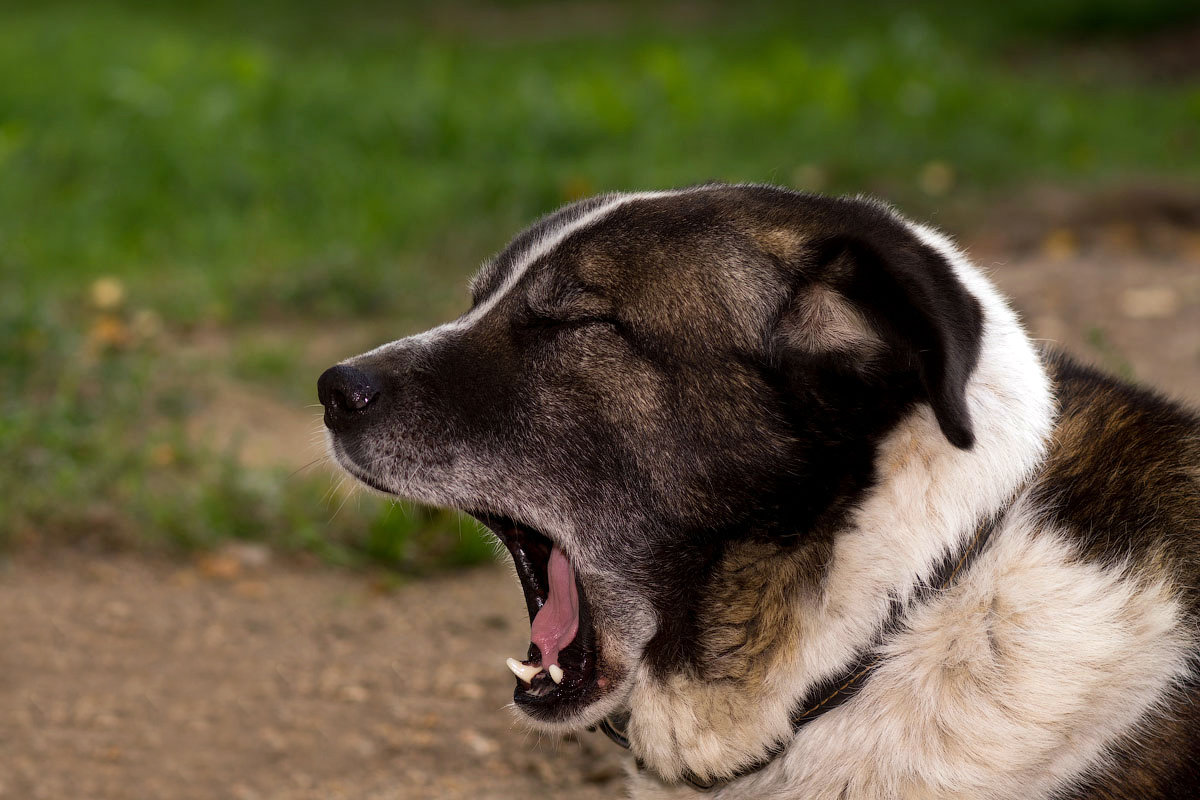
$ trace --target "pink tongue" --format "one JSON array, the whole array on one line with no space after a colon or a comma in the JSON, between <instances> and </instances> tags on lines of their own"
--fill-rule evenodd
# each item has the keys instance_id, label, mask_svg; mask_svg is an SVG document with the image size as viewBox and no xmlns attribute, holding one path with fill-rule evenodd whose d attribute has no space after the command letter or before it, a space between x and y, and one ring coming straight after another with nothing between
<instances>
[{"instance_id":1,"label":"pink tongue","mask_svg":"<svg viewBox=\"0 0 1200 800\"><path fill-rule=\"evenodd\" d=\"M535 616L531 629L531 640L538 648L542 656L541 665L547 668L552 664L556 664L560 650L570 644L578 630L578 597L574 571L568 559L558 547L554 545L548 563L549 594L545 603Z\"/></svg>"}]
</instances>

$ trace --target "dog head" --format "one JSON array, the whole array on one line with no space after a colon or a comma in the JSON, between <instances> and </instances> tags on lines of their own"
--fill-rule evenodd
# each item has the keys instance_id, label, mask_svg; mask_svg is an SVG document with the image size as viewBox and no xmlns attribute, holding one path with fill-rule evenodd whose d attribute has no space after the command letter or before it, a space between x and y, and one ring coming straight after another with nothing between
<instances>
[{"instance_id":1,"label":"dog head","mask_svg":"<svg viewBox=\"0 0 1200 800\"><path fill-rule=\"evenodd\" d=\"M981 350L982 310L943 255L888 207L868 200L825 198L766 187L710 185L669 192L602 196L574 203L536 222L482 268L471 284L472 308L455 321L377 348L329 369L318 382L333 453L345 470L379 491L467 512L486 524L511 552L530 613L532 643L515 692L516 707L542 728L575 728L595 723L629 700L635 675L702 675L730 649L714 639L708 619L713 598L737 581L737 559L748 553L808 553L803 570L816 582L844 519L877 481L878 444L914 410L930 410L948 447L971 449L975 432L963 391Z\"/></svg>"}]
</instances>

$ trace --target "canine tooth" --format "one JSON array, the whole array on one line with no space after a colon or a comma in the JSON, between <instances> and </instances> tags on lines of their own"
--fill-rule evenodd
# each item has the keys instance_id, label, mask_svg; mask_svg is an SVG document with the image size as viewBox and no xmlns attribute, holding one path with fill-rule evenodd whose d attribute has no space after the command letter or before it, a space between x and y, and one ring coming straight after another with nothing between
<instances>
[{"instance_id":1,"label":"canine tooth","mask_svg":"<svg viewBox=\"0 0 1200 800\"><path fill-rule=\"evenodd\" d=\"M532 665L527 665L512 658L506 660L507 667L519 678L526 683L531 683L533 678L542 671L540 667Z\"/></svg>"},{"instance_id":2,"label":"canine tooth","mask_svg":"<svg viewBox=\"0 0 1200 800\"><path fill-rule=\"evenodd\" d=\"M556 684L560 684L562 682L564 674L562 669L556 664L551 664L548 669L549 675Z\"/></svg>"}]
</instances>

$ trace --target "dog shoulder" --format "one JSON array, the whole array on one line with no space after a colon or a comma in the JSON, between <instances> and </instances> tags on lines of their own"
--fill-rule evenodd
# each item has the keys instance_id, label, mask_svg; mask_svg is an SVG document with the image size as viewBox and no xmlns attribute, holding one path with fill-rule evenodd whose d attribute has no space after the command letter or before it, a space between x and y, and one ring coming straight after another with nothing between
<instances>
[{"instance_id":1,"label":"dog shoulder","mask_svg":"<svg viewBox=\"0 0 1200 800\"><path fill-rule=\"evenodd\" d=\"M1128 798L1193 798L1200 789L1200 683L1196 671L1200 663L1200 463L1200 416L1153 392L1116 379L1078 363L1061 353L1051 352L1045 356L1055 387L1060 413L1050 451L1034 492L1043 519L1066 533L1083 561L1130 575L1142 585L1164 586L1179 618L1175 629L1184 637L1192 670L1159 698L1156 709L1110 750L1100 767L1072 791L1063 795L1065 800L1124 800Z\"/></svg>"},{"instance_id":2,"label":"dog shoulder","mask_svg":"<svg viewBox=\"0 0 1200 800\"><path fill-rule=\"evenodd\" d=\"M1129 560L1137 567L1169 578L1179 587L1193 613L1200 612L1200 416L1153 392L1116 379L1078 363L1058 352L1046 354L1060 412L1048 457L1036 487L1036 498L1048 515L1074 532L1077 544L1087 558L1109 565Z\"/></svg>"}]
</instances>

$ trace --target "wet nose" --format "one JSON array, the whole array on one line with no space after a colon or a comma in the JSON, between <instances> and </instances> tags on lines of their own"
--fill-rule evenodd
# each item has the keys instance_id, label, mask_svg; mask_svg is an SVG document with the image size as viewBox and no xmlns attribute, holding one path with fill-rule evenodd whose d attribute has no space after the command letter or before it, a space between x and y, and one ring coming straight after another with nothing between
<instances>
[{"instance_id":1,"label":"wet nose","mask_svg":"<svg viewBox=\"0 0 1200 800\"><path fill-rule=\"evenodd\" d=\"M319 401L325 407L324 419L326 426L334 431L347 421L366 411L379 398L379 391L372 379L363 371L349 365L337 365L325 371L319 378L317 387Z\"/></svg>"}]
</instances>

